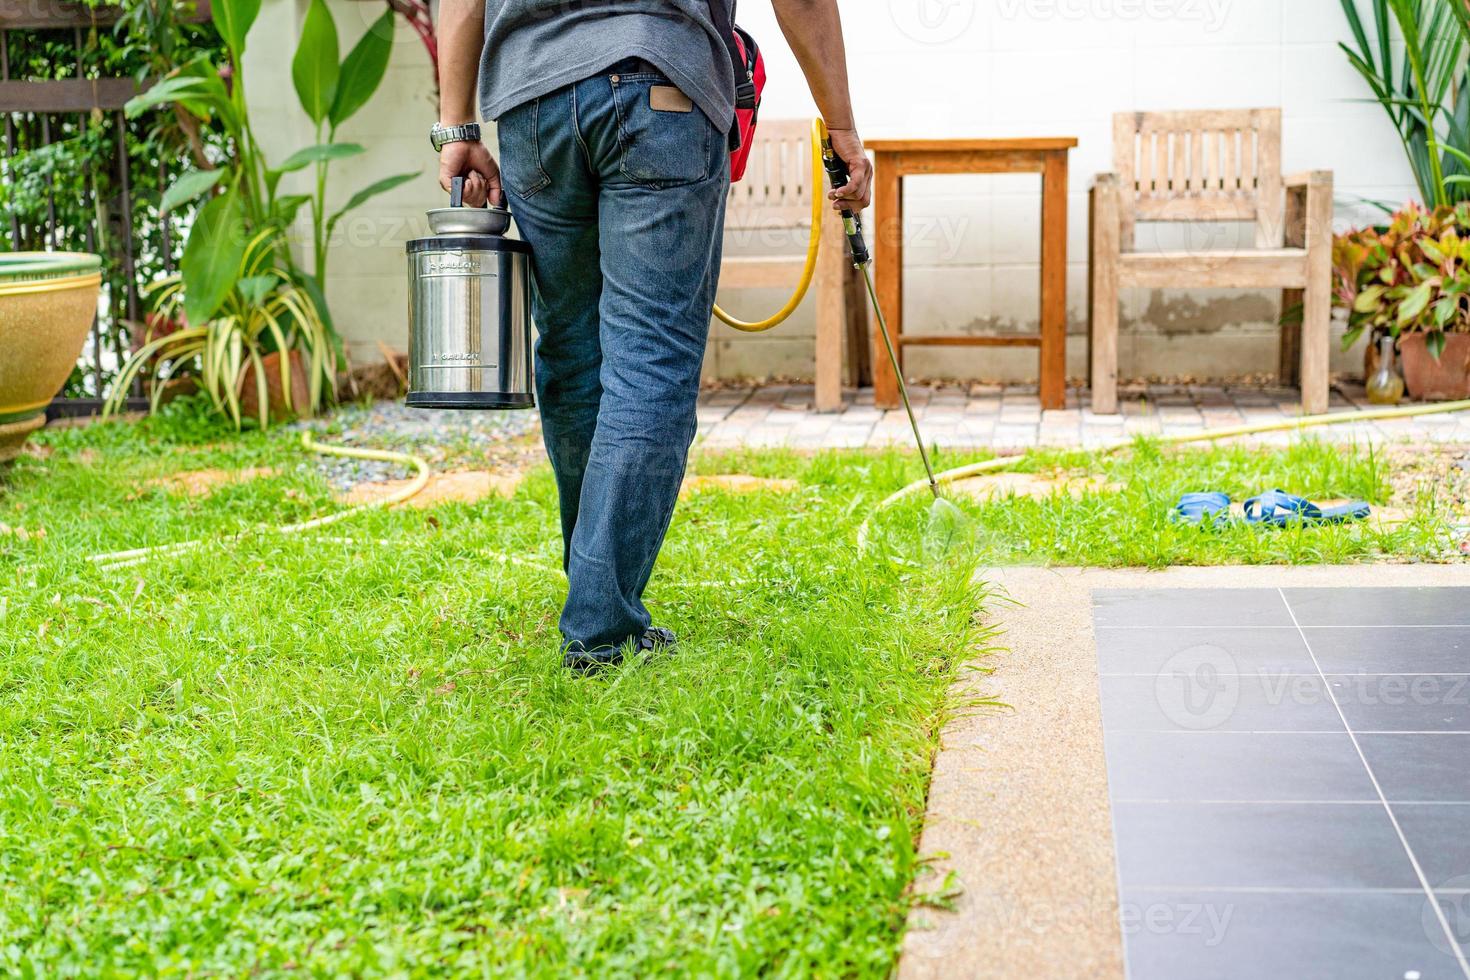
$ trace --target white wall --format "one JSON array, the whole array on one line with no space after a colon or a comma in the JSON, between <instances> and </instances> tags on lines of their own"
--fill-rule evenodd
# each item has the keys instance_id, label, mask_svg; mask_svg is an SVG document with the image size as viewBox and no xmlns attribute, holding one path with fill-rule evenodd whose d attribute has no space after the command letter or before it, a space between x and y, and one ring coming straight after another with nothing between
<instances>
[{"instance_id":1,"label":"white wall","mask_svg":"<svg viewBox=\"0 0 1470 980\"><path fill-rule=\"evenodd\" d=\"M1111 115L1117 111L1274 106L1284 109L1284 170L1335 169L1339 224L1361 223L1375 213L1361 199L1399 201L1418 196L1393 131L1380 107L1357 102L1367 90L1336 45L1350 37L1338 0L841 0L859 125L866 137L987 137L1069 135L1081 139L1071 161L1069 269L1070 374L1085 373L1087 188L1093 174L1111 169ZM906 328L927 333L1032 332L1037 328L1039 178L1023 176L913 178L907 191ZM1279 300L1266 294L1213 291L1194 294L1135 290L1125 297L1121 368L1124 374L1223 374L1274 370ZM766 3L744 0L739 19L765 41L770 77L763 113L769 118L809 116L815 109ZM1034 378L1035 354L1025 350L910 349L910 374ZM718 332L716 361L752 362L746 340ZM794 345L761 339L782 371L800 365ZM1358 352L1336 356L1339 370L1362 362ZM1140 249L1155 245L1148 228L1140 229ZM757 306L757 300L731 297L728 302Z\"/></svg>"},{"instance_id":2,"label":"white wall","mask_svg":"<svg viewBox=\"0 0 1470 980\"><path fill-rule=\"evenodd\" d=\"M447 202L437 183L437 158L428 141L428 129L438 117L432 70L426 50L416 34L399 18L388 71L377 93L337 134L338 141L360 143L368 152L332 164L327 207L333 211L359 190L390 174L422 170L421 177L375 199L344 218L336 230L329 259L328 298L339 331L344 335L355 362L379 361L378 340L401 351L407 349L406 241L429 234L424 212ZM302 0L266 0L247 42L245 72L252 115L259 139L273 162L315 141L311 125L301 109L291 80L290 63L308 4ZM341 58L384 10L382 3L359 0L327 0L338 26ZM300 173L291 188L297 192L309 192L307 172ZM311 268L310 245L299 250L306 267ZM309 234L303 228L297 237L309 243Z\"/></svg>"},{"instance_id":3,"label":"white wall","mask_svg":"<svg viewBox=\"0 0 1470 980\"><path fill-rule=\"evenodd\" d=\"M1084 374L1087 234L1086 188L1093 174L1111 167L1111 114L1128 110L1281 106L1284 110L1284 169L1329 169L1337 173L1340 224L1360 223L1373 213L1360 199L1404 200L1416 194L1395 135L1379 106L1360 103L1366 89L1335 44L1349 37L1338 0L839 0L845 20L852 84L860 127L866 137L979 137L1073 135L1082 141L1072 156L1069 278L1070 374ZM908 190L907 327L926 332L1035 331L1037 314L1039 178L1024 176L916 178ZM424 178L382 199L348 228L334 251L331 297L340 327L363 353L377 337L401 348L405 343L403 241L423 232L422 211L440 202L425 131L435 117L428 63L418 39L400 23L390 75L379 94L341 136L368 144L371 153L335 167L334 194L343 197L382 174L423 166ZM1121 370L1125 374L1224 374L1274 370L1279 300L1265 293L1134 291L1125 297ZM754 338L717 326L706 373L727 375L808 374L811 369L811 300L790 324ZM763 115L767 119L809 117L815 110L766 0L741 0L739 20L763 42L770 75ZM1031 350L911 350L911 374L1034 378L1036 358ZM250 57L271 67L251 70L254 99L295 109L286 44L264 51L258 26ZM343 51L382 7L359 0L330 0L343 34ZM274 37L294 37L305 5L298 0L267 0L262 16ZM722 303L754 317L784 298L769 293L721 296ZM309 142L309 133L272 126L262 135L292 149ZM1362 363L1357 352L1336 357L1339 369ZM270 119L299 118L299 112L274 111ZM1139 247L1150 247L1150 231L1142 229Z\"/></svg>"}]
</instances>

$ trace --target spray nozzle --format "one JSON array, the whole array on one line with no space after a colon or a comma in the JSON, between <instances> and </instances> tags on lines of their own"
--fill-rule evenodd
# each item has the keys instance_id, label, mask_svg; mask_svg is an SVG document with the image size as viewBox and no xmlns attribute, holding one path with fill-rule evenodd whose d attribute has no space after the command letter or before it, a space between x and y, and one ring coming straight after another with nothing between
<instances>
[{"instance_id":1,"label":"spray nozzle","mask_svg":"<svg viewBox=\"0 0 1470 980\"><path fill-rule=\"evenodd\" d=\"M850 210L845 209L841 212L844 224L844 232L847 238L855 265L865 265L871 260L863 233L861 219ZM850 179L850 171L848 165L836 152L829 136L823 135L821 147L823 163L833 189L846 185Z\"/></svg>"}]
</instances>

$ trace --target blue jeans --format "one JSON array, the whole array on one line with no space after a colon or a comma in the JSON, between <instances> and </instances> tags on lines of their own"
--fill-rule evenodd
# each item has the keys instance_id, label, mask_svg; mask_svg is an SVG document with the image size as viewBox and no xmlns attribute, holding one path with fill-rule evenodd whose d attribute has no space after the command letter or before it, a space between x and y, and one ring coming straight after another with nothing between
<instances>
[{"instance_id":1,"label":"blue jeans","mask_svg":"<svg viewBox=\"0 0 1470 980\"><path fill-rule=\"evenodd\" d=\"M642 635L652 622L642 597L673 513L696 426L696 400L720 264L728 168L726 139L697 107L687 112L655 110L649 89L671 83L638 63L622 65L514 108L497 121L505 192L521 233L533 248L533 313L538 331L536 379L544 437L558 486L569 593L559 624L565 643L592 650L618 645Z\"/></svg>"}]
</instances>

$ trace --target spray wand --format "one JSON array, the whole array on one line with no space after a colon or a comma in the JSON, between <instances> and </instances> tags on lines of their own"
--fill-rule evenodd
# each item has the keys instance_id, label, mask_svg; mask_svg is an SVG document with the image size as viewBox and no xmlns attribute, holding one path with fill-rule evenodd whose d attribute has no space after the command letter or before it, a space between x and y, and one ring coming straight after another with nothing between
<instances>
[{"instance_id":1,"label":"spray wand","mask_svg":"<svg viewBox=\"0 0 1470 980\"><path fill-rule=\"evenodd\" d=\"M915 414L912 408L898 357L888 330L884 314L877 297L870 269L871 259L865 239L860 217L848 209L842 209L841 215L854 266L862 272L869 296L879 323L879 335L882 339L896 379L902 401L913 431L928 479L931 491L936 500L940 499L939 488ZM821 150L824 167L834 189L844 186L850 179L849 165L835 152L830 138L823 127Z\"/></svg>"}]
</instances>

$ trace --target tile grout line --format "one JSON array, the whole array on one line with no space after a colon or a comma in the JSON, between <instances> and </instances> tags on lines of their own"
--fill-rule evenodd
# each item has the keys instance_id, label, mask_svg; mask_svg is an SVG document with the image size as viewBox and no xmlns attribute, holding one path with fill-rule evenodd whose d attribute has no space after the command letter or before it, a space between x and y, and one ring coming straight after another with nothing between
<instances>
[{"instance_id":1,"label":"tile grout line","mask_svg":"<svg viewBox=\"0 0 1470 980\"><path fill-rule=\"evenodd\" d=\"M1470 631L1470 624L1405 624L1388 627L1372 624L1346 624L1331 626L1295 626L1221 625L1204 626L1182 625L1133 626L1105 625L1095 627L1102 630L1151 632L1156 631L1179 631L1214 632L1247 631L1270 632L1290 631L1301 633L1311 630L1381 630L1424 629L1447 629ZM1180 591L1210 591L1207 587Z\"/></svg>"},{"instance_id":2,"label":"tile grout line","mask_svg":"<svg viewBox=\"0 0 1470 980\"><path fill-rule=\"evenodd\" d=\"M1470 980L1470 964L1450 925L1429 881L1397 819L1376 776L1368 762L1359 742L1321 668L1311 644L1299 623L1284 590L1278 587L1277 592L1308 650L1309 655L1327 687L1328 694L1343 723L1354 748L1357 753L1413 868L1427 899L1434 911L1464 976Z\"/></svg>"},{"instance_id":3,"label":"tile grout line","mask_svg":"<svg viewBox=\"0 0 1470 980\"><path fill-rule=\"evenodd\" d=\"M1217 799L1184 797L1176 798L1140 798L1115 798L1113 802L1131 804L1156 805L1192 805L1216 807L1221 806L1271 806L1294 807L1337 806L1366 806L1379 805L1380 801L1372 799L1354 800L1274 799L1237 799L1225 798ZM1435 806L1448 806L1453 807L1470 806L1470 801L1442 800L1397 800L1398 805Z\"/></svg>"}]
</instances>

